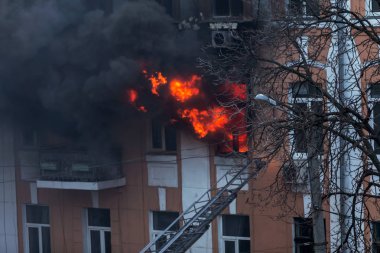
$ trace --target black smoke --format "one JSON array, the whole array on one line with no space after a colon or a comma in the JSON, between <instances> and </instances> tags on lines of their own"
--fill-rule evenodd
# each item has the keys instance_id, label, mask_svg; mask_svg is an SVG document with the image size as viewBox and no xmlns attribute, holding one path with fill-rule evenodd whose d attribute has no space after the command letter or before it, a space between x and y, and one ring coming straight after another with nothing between
<instances>
[{"instance_id":1,"label":"black smoke","mask_svg":"<svg viewBox=\"0 0 380 253\"><path fill-rule=\"evenodd\" d=\"M125 101L125 90L132 86L141 91L146 84L141 72L142 68L155 69L168 72L177 70L193 68L199 46L192 31L179 32L171 18L160 5L153 1L144 0L132 2L128 1L123 5L116 8L110 13L99 10L90 10L79 0L52 0L42 1L26 6L10 5L1 11L0 22L0 112L11 114L16 122L22 125L51 128L66 134L77 134L93 132L94 136L119 120L128 120L132 110Z\"/></svg>"}]
</instances>

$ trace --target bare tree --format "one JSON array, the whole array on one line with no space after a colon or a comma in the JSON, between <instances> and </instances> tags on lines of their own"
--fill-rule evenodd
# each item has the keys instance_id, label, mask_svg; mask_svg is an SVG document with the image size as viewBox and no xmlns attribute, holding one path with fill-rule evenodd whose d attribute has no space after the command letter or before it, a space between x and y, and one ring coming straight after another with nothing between
<instances>
[{"instance_id":1,"label":"bare tree","mask_svg":"<svg viewBox=\"0 0 380 253\"><path fill-rule=\"evenodd\" d=\"M319 188L317 196L322 203L318 206L312 206L310 215L314 218L316 213L321 213L330 220L329 228L328 248L333 252L366 252L376 246L373 223L380 219L379 212L380 163L379 159L380 151L380 62L379 55L380 39L378 35L380 27L380 20L361 10L349 5L346 1L318 1L299 1L300 5L294 4L274 11L267 20L260 20L255 27L239 30L236 42L218 51L218 55L200 59L200 65L207 73L216 77L216 82L231 82L246 83L249 95L243 106L241 101L231 100L222 104L231 108L245 108L247 112L247 130L254 139L254 153L281 163L277 176L270 186L272 196L304 192L315 193L315 189ZM255 101L254 96L259 93L264 94L275 101L275 106ZM307 187L300 182L313 182L313 178L319 182L318 188ZM289 208L289 198L282 197L282 206ZM309 174L305 173L304 167L309 167Z\"/></svg>"}]
</instances>

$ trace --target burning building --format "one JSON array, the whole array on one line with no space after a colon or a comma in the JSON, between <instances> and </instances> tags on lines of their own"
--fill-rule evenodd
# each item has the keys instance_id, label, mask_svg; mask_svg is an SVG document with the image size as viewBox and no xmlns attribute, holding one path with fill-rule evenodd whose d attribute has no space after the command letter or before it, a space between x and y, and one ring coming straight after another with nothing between
<instances>
[{"instance_id":1,"label":"burning building","mask_svg":"<svg viewBox=\"0 0 380 253\"><path fill-rule=\"evenodd\" d=\"M197 199L214 186L222 187L227 182L217 181L232 168L243 168L247 162L248 140L249 133L245 126L247 116L244 110L235 111L218 103L224 97L232 97L246 102L248 98L246 83L224 83L216 87L194 67L201 45L208 44L214 49L220 49L235 43L233 30L254 24L258 1L124 1L29 1L1 2L0 30L3 35L0 40L2 56L0 67L0 111L2 115L0 141L2 178L0 208L3 214L0 247L0 252L139 252ZM226 210L220 211L203 235L191 248L189 252L252 252L289 247L285 252L290 252L292 247L292 231L296 214L292 213L283 221L274 221L280 210L270 208L259 210L252 204L266 195L259 190L266 186L277 172L269 168L264 174L244 185L229 201ZM298 212L303 213L302 196L294 194ZM153 245L157 248L162 241Z\"/></svg>"}]
</instances>

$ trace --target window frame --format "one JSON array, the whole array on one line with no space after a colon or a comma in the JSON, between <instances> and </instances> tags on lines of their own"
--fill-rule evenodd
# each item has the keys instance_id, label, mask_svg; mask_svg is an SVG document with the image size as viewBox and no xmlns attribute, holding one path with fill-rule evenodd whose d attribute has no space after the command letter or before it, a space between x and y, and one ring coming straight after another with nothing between
<instances>
[{"instance_id":1,"label":"window frame","mask_svg":"<svg viewBox=\"0 0 380 253\"><path fill-rule=\"evenodd\" d=\"M290 7L291 3L292 0L286 0L286 12L288 17L301 18L309 18L309 19L314 17L313 15L309 15L308 12L307 0L299 0L301 3L301 9L296 11L300 13L298 13L294 12ZM319 0L315 0L314 1L318 2L318 7L320 7L320 2ZM309 0L309 1L313 1L313 0Z\"/></svg>"},{"instance_id":2,"label":"window frame","mask_svg":"<svg viewBox=\"0 0 380 253\"><path fill-rule=\"evenodd\" d=\"M309 241L305 243L310 243L311 243L312 246L314 242L313 233L313 222L311 218L297 217L293 217L293 243L294 253L301 253L298 249L300 248L297 246L302 246L305 242L304 243L298 242L295 241L298 240L303 240L307 241L309 238ZM304 223L309 222L310 222L311 236L307 237L303 236L297 236L297 224L301 224L300 220L303 220ZM297 221L298 220L300 221Z\"/></svg>"},{"instance_id":3,"label":"window frame","mask_svg":"<svg viewBox=\"0 0 380 253\"><path fill-rule=\"evenodd\" d=\"M289 87L289 91L288 102L291 106L297 106L297 104L306 104L307 108L307 110L310 110L315 102L321 102L322 104L322 111L324 104L323 95L319 96L315 96L311 94L306 94L305 97L298 97L294 94L293 93L293 86L300 84L306 83L307 85L307 82L299 81L301 82L294 82L290 83ZM300 160L304 160L308 158L307 155L307 149L306 152L298 152L296 149L295 139L296 141L295 134L296 136L295 131L293 127L289 132L289 139L291 151L293 151L293 159ZM322 149L320 153L320 156L324 155L323 154L323 138L322 141ZM290 112L289 115L291 117L296 117L296 115L292 112ZM304 132L306 137L307 139L307 131ZM310 86L313 87L315 86Z\"/></svg>"},{"instance_id":4,"label":"window frame","mask_svg":"<svg viewBox=\"0 0 380 253\"><path fill-rule=\"evenodd\" d=\"M225 242L228 241L233 241L235 246L235 249L236 253L240 252L239 249L239 241L249 241L250 245L250 249L252 249L251 240L251 233L249 237L237 236L228 236L223 234L223 217L231 216L235 216L248 217L248 221L249 231L251 230L251 226L250 224L251 220L249 215L239 214L228 214L226 215L222 215L218 216L218 222L219 226L218 230L219 236L219 247L221 251L221 253L225 253Z\"/></svg>"},{"instance_id":5,"label":"window frame","mask_svg":"<svg viewBox=\"0 0 380 253\"><path fill-rule=\"evenodd\" d=\"M148 133L149 139L149 145L150 151L155 152L176 153L177 153L178 149L178 133L177 129L169 124L165 124L158 120L149 120L149 135ZM168 127L172 127L175 132L175 150L168 150L167 147L166 135L167 135L166 131ZM160 129L161 141L162 147L158 148L159 147L154 147L153 140L153 131L154 125L153 127L154 122L156 122L160 125Z\"/></svg>"},{"instance_id":6,"label":"window frame","mask_svg":"<svg viewBox=\"0 0 380 253\"><path fill-rule=\"evenodd\" d=\"M86 229L85 227L86 235L86 246L85 248L86 252L91 252L92 248L91 241L91 231L98 231L100 234L100 252L102 253L106 253L105 237L105 233L108 232L110 233L110 236L112 236L111 231L111 213L109 213L110 219L110 225L109 227L103 226L97 226L89 225L89 212L88 214L89 209L105 209L110 211L110 209L106 208L86 208L85 211L85 223ZM110 242L110 248L112 247L111 240Z\"/></svg>"},{"instance_id":7,"label":"window frame","mask_svg":"<svg viewBox=\"0 0 380 253\"><path fill-rule=\"evenodd\" d=\"M373 96L372 93L372 85L378 85L380 88L380 84L376 84L370 83L367 86L368 107L371 111L372 110L370 117L370 122L371 128L372 126L375 131L375 120L374 109L377 103L380 107L380 92L378 96L378 97ZM378 149L379 151L377 152L376 153L375 142L374 140L371 140L372 145L374 149L375 154L379 157L380 156L380 143ZM379 125L379 132L380 130L380 123ZM380 113L379 116L380 118Z\"/></svg>"},{"instance_id":8,"label":"window frame","mask_svg":"<svg viewBox=\"0 0 380 253\"><path fill-rule=\"evenodd\" d=\"M51 241L50 220L50 210L49 206L45 205L31 204L25 204L23 207L24 230L24 238L25 252L28 253L30 252L29 229L30 228L37 228L38 230L38 244L39 252L43 252L43 245L42 228L49 228L49 235L50 253L51 251ZM38 223L28 222L27 211L28 206L48 207L48 216L49 223Z\"/></svg>"},{"instance_id":9,"label":"window frame","mask_svg":"<svg viewBox=\"0 0 380 253\"><path fill-rule=\"evenodd\" d=\"M372 1L375 1L373 0L366 0L365 3L366 16L368 17L372 17L370 16L376 17L380 16L380 9L379 7L379 11L372 11L373 7L372 6Z\"/></svg>"},{"instance_id":10,"label":"window frame","mask_svg":"<svg viewBox=\"0 0 380 253\"><path fill-rule=\"evenodd\" d=\"M149 225L150 235L151 241L155 240L164 230L159 230L154 228L154 214L157 213L175 213L177 214L177 218L176 219L179 217L180 213L175 211L159 211L153 210L149 212ZM152 249L155 250L156 250L156 245L152 245ZM170 230L168 231L173 231L174 233L174 230ZM171 223L175 221L173 219L173 221ZM168 236L167 239L169 239Z\"/></svg>"}]
</instances>

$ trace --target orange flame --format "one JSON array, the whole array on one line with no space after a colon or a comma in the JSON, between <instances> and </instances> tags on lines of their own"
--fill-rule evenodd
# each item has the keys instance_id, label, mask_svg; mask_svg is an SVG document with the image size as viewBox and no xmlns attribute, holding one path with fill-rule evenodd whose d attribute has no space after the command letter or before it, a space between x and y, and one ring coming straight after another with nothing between
<instances>
[{"instance_id":1,"label":"orange flame","mask_svg":"<svg viewBox=\"0 0 380 253\"><path fill-rule=\"evenodd\" d=\"M126 91L127 98L130 104L131 104L136 107L136 109L142 112L147 112L147 109L143 106L137 106L136 104L138 97L138 92L134 89L130 89Z\"/></svg>"},{"instance_id":2,"label":"orange flame","mask_svg":"<svg viewBox=\"0 0 380 253\"><path fill-rule=\"evenodd\" d=\"M198 83L201 79L200 77L196 75L192 75L190 80L188 81L183 81L175 79L170 82L170 92L171 94L176 100L180 102L184 102L195 96L197 96L200 92L199 88L197 86L197 81Z\"/></svg>"},{"instance_id":3,"label":"orange flame","mask_svg":"<svg viewBox=\"0 0 380 253\"><path fill-rule=\"evenodd\" d=\"M194 130L200 138L204 137L209 133L215 132L219 130L219 129L223 129L228 122L228 118L223 109L219 107L215 107L208 110L199 110L195 108L191 109L186 109L180 112L182 118L187 118L191 123Z\"/></svg>"},{"instance_id":4,"label":"orange flame","mask_svg":"<svg viewBox=\"0 0 380 253\"><path fill-rule=\"evenodd\" d=\"M167 78L163 76L164 75L160 72L156 72L156 75L154 75L152 74L148 79L150 80L151 84L151 89L152 93L158 96L159 96L158 89L161 85L163 85L167 84ZM147 75L147 71L145 70L143 70L143 74Z\"/></svg>"}]
</instances>

